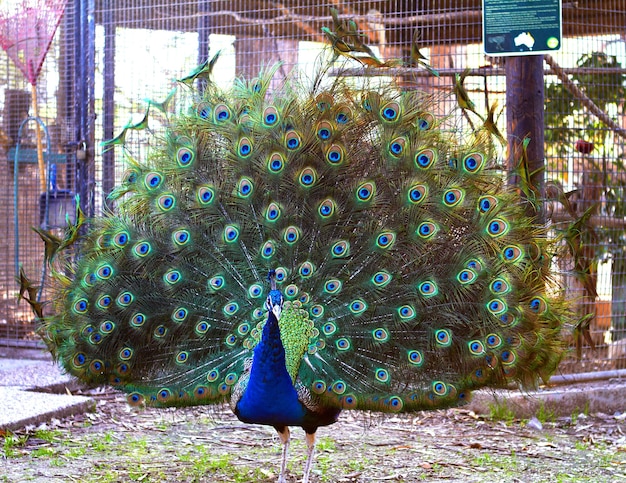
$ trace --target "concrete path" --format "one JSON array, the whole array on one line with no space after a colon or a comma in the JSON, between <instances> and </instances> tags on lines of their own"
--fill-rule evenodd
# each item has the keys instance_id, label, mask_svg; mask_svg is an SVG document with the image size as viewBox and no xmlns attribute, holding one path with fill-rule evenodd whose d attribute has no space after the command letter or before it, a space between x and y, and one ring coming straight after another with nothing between
<instances>
[{"instance_id":1,"label":"concrete path","mask_svg":"<svg viewBox=\"0 0 626 483\"><path fill-rule=\"evenodd\" d=\"M75 387L71 377L63 374L57 365L53 363L51 357L42 350L26 350L22 349L12 350L0 348L0 429L12 430L32 424L36 425L53 418L60 418L95 409L95 403L92 398L80 396L73 396L66 392L66 388Z\"/></svg>"}]
</instances>

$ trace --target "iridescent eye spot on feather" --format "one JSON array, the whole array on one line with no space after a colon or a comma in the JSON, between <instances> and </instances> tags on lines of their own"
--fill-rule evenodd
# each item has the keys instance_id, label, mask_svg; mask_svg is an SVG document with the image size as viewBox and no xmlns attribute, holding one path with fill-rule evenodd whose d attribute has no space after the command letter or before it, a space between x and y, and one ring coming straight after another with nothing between
<instances>
[{"instance_id":1,"label":"iridescent eye spot on feather","mask_svg":"<svg viewBox=\"0 0 626 483\"><path fill-rule=\"evenodd\" d=\"M93 374L98 375L102 374L104 367L104 363L101 361L96 359L91 362L89 366L89 371Z\"/></svg>"},{"instance_id":2,"label":"iridescent eye spot on feather","mask_svg":"<svg viewBox=\"0 0 626 483\"><path fill-rule=\"evenodd\" d=\"M499 299L493 299L487 303L487 307L488 311L494 315L499 315L507 311L509 309L508 308L505 302Z\"/></svg>"},{"instance_id":3,"label":"iridescent eye spot on feather","mask_svg":"<svg viewBox=\"0 0 626 483\"><path fill-rule=\"evenodd\" d=\"M240 157L245 159L251 155L253 151L252 147L252 143L248 137L242 137L238 143L237 152Z\"/></svg>"},{"instance_id":4,"label":"iridescent eye spot on feather","mask_svg":"<svg viewBox=\"0 0 626 483\"><path fill-rule=\"evenodd\" d=\"M299 291L298 287L294 284L289 284L285 289L285 295L290 298L293 298L297 296Z\"/></svg>"},{"instance_id":5,"label":"iridescent eye spot on feather","mask_svg":"<svg viewBox=\"0 0 626 483\"><path fill-rule=\"evenodd\" d=\"M263 122L264 126L268 127L272 127L276 125L279 121L279 116L278 112L275 107L269 106L264 109L263 115Z\"/></svg>"},{"instance_id":6,"label":"iridescent eye spot on feather","mask_svg":"<svg viewBox=\"0 0 626 483\"><path fill-rule=\"evenodd\" d=\"M207 373L207 381L210 383L217 381L220 375L219 370L215 369L213 369Z\"/></svg>"},{"instance_id":7,"label":"iridescent eye spot on feather","mask_svg":"<svg viewBox=\"0 0 626 483\"><path fill-rule=\"evenodd\" d=\"M318 318L322 316L324 312L324 309L322 305L316 304L311 307L309 311L310 315L315 318Z\"/></svg>"},{"instance_id":8,"label":"iridescent eye spot on feather","mask_svg":"<svg viewBox=\"0 0 626 483\"><path fill-rule=\"evenodd\" d=\"M215 121L218 122L223 122L228 121L231 117L231 112L229 108L224 104L218 104L217 106L216 104L214 111Z\"/></svg>"},{"instance_id":9,"label":"iridescent eye spot on feather","mask_svg":"<svg viewBox=\"0 0 626 483\"><path fill-rule=\"evenodd\" d=\"M505 280L501 278L497 278L492 281L489 287L491 292L495 294L503 294L507 293L511 290L509 283Z\"/></svg>"},{"instance_id":10,"label":"iridescent eye spot on feather","mask_svg":"<svg viewBox=\"0 0 626 483\"><path fill-rule=\"evenodd\" d=\"M158 173L154 172L149 172L151 173L147 173L144 179L144 184L147 189L153 190L159 187L163 181L163 177Z\"/></svg>"},{"instance_id":11,"label":"iridescent eye spot on feather","mask_svg":"<svg viewBox=\"0 0 626 483\"><path fill-rule=\"evenodd\" d=\"M226 304L223 309L223 312L228 316L234 315L239 309L239 305L238 303L233 301Z\"/></svg>"},{"instance_id":12,"label":"iridescent eye spot on feather","mask_svg":"<svg viewBox=\"0 0 626 483\"><path fill-rule=\"evenodd\" d=\"M417 127L422 131L431 129L433 127L435 119L433 115L429 113L424 113L417 121Z\"/></svg>"},{"instance_id":13,"label":"iridescent eye spot on feather","mask_svg":"<svg viewBox=\"0 0 626 483\"><path fill-rule=\"evenodd\" d=\"M508 350L504 350L500 355L501 362L505 365L511 365L515 363L516 359L516 355L514 351Z\"/></svg>"},{"instance_id":14,"label":"iridescent eye spot on feather","mask_svg":"<svg viewBox=\"0 0 626 483\"><path fill-rule=\"evenodd\" d=\"M233 225L228 225L224 228L223 237L224 241L228 243L233 243L237 241L239 236L239 231L237 227Z\"/></svg>"},{"instance_id":15,"label":"iridescent eye spot on feather","mask_svg":"<svg viewBox=\"0 0 626 483\"><path fill-rule=\"evenodd\" d=\"M371 280L374 285L379 288L385 287L391 281L392 277L388 272L384 271L378 271L380 272L376 272L372 277Z\"/></svg>"},{"instance_id":16,"label":"iridescent eye spot on feather","mask_svg":"<svg viewBox=\"0 0 626 483\"><path fill-rule=\"evenodd\" d=\"M424 361L424 360L423 356L421 352L417 350L409 350L407 353L408 362L415 366L419 367L419 366L423 365Z\"/></svg>"},{"instance_id":17,"label":"iridescent eye spot on feather","mask_svg":"<svg viewBox=\"0 0 626 483\"><path fill-rule=\"evenodd\" d=\"M267 207L265 211L265 219L270 222L274 222L280 218L281 212L280 206L276 203L272 201Z\"/></svg>"},{"instance_id":18,"label":"iridescent eye spot on feather","mask_svg":"<svg viewBox=\"0 0 626 483\"><path fill-rule=\"evenodd\" d=\"M103 338L101 333L96 332L94 334L93 332L89 338L89 342L92 344L97 345L101 343Z\"/></svg>"},{"instance_id":19,"label":"iridescent eye spot on feather","mask_svg":"<svg viewBox=\"0 0 626 483\"><path fill-rule=\"evenodd\" d=\"M182 280L182 278L181 274L178 270L172 269L168 270L163 276L163 280L169 285L173 285L177 283Z\"/></svg>"},{"instance_id":20,"label":"iridescent eye spot on feather","mask_svg":"<svg viewBox=\"0 0 626 483\"><path fill-rule=\"evenodd\" d=\"M330 336L334 334L336 332L337 328L336 324L332 322L326 322L322 328L322 331L325 336Z\"/></svg>"},{"instance_id":21,"label":"iridescent eye spot on feather","mask_svg":"<svg viewBox=\"0 0 626 483\"><path fill-rule=\"evenodd\" d=\"M375 368L374 371L375 376L376 380L382 383L386 383L389 382L390 378L389 372L385 369L381 368Z\"/></svg>"},{"instance_id":22,"label":"iridescent eye spot on feather","mask_svg":"<svg viewBox=\"0 0 626 483\"><path fill-rule=\"evenodd\" d=\"M188 230L184 229L180 229L175 231L172 235L172 239L176 246L183 246L187 244L190 240L190 234Z\"/></svg>"},{"instance_id":23,"label":"iridescent eye spot on feather","mask_svg":"<svg viewBox=\"0 0 626 483\"><path fill-rule=\"evenodd\" d=\"M471 259L466 263L466 267L472 270L477 273L479 273L483 270L482 263L477 259Z\"/></svg>"},{"instance_id":24,"label":"iridescent eye spot on feather","mask_svg":"<svg viewBox=\"0 0 626 483\"><path fill-rule=\"evenodd\" d=\"M444 382L440 381L433 381L432 386L432 390L435 395L442 397L448 394L448 387Z\"/></svg>"},{"instance_id":25,"label":"iridescent eye spot on feather","mask_svg":"<svg viewBox=\"0 0 626 483\"><path fill-rule=\"evenodd\" d=\"M307 261L301 264L298 270L299 274L302 278L308 278L313 275L315 269L314 265L311 262Z\"/></svg>"},{"instance_id":26,"label":"iridescent eye spot on feather","mask_svg":"<svg viewBox=\"0 0 626 483\"><path fill-rule=\"evenodd\" d=\"M268 160L267 166L270 173L275 174L279 173L283 170L284 166L284 160L283 156L279 153L273 153Z\"/></svg>"},{"instance_id":27,"label":"iridescent eye spot on feather","mask_svg":"<svg viewBox=\"0 0 626 483\"><path fill-rule=\"evenodd\" d=\"M107 335L113 332L115 328L115 324L111 321L105 321L100 325L100 329L101 333Z\"/></svg>"},{"instance_id":28,"label":"iridescent eye spot on feather","mask_svg":"<svg viewBox=\"0 0 626 483\"><path fill-rule=\"evenodd\" d=\"M483 167L485 159L484 155L480 153L471 153L463 158L463 166L466 171L470 173L474 173L479 171Z\"/></svg>"},{"instance_id":29,"label":"iridescent eye spot on feather","mask_svg":"<svg viewBox=\"0 0 626 483\"><path fill-rule=\"evenodd\" d=\"M505 261L510 262L517 262L522 258L524 254L520 247L514 245L510 245L505 247L502 251L502 256Z\"/></svg>"},{"instance_id":30,"label":"iridescent eye spot on feather","mask_svg":"<svg viewBox=\"0 0 626 483\"><path fill-rule=\"evenodd\" d=\"M159 390L157 394L157 401L161 403L165 403L172 398L172 394L171 390L167 388L162 388L164 389Z\"/></svg>"},{"instance_id":31,"label":"iridescent eye spot on feather","mask_svg":"<svg viewBox=\"0 0 626 483\"><path fill-rule=\"evenodd\" d=\"M80 314L84 314L87 312L88 308L88 302L86 298L80 298L73 304L72 309L75 313Z\"/></svg>"},{"instance_id":32,"label":"iridescent eye spot on feather","mask_svg":"<svg viewBox=\"0 0 626 483\"><path fill-rule=\"evenodd\" d=\"M480 212L484 214L488 212L498 204L496 198L490 195L486 195L480 197L478 201L478 208Z\"/></svg>"},{"instance_id":33,"label":"iridescent eye spot on feather","mask_svg":"<svg viewBox=\"0 0 626 483\"><path fill-rule=\"evenodd\" d=\"M318 211L319 214L322 218L327 219L331 217L335 214L336 210L336 206L335 202L331 199L325 199L319 204Z\"/></svg>"},{"instance_id":34,"label":"iridescent eye spot on feather","mask_svg":"<svg viewBox=\"0 0 626 483\"><path fill-rule=\"evenodd\" d=\"M291 130L286 133L285 138L285 144L287 149L293 151L298 149L301 145L301 139L296 131Z\"/></svg>"},{"instance_id":35,"label":"iridescent eye spot on feather","mask_svg":"<svg viewBox=\"0 0 626 483\"><path fill-rule=\"evenodd\" d=\"M111 305L112 301L112 297L110 295L106 294L104 295L103 295L98 299L96 305L97 303L98 308L102 309L106 309L107 308Z\"/></svg>"},{"instance_id":36,"label":"iridescent eye spot on feather","mask_svg":"<svg viewBox=\"0 0 626 483\"><path fill-rule=\"evenodd\" d=\"M340 395L345 393L347 386L344 381L340 380L336 381L335 381L330 389L333 392Z\"/></svg>"},{"instance_id":37,"label":"iridescent eye spot on feather","mask_svg":"<svg viewBox=\"0 0 626 483\"><path fill-rule=\"evenodd\" d=\"M344 409L354 409L357 407L358 403L358 399L353 394L350 394L343 396L340 401L341 407Z\"/></svg>"},{"instance_id":38,"label":"iridescent eye spot on feather","mask_svg":"<svg viewBox=\"0 0 626 483\"><path fill-rule=\"evenodd\" d=\"M204 206L208 205L213 202L215 195L214 187L210 186L200 186L197 191L197 199L200 204Z\"/></svg>"},{"instance_id":39,"label":"iridescent eye spot on feather","mask_svg":"<svg viewBox=\"0 0 626 483\"><path fill-rule=\"evenodd\" d=\"M486 343L488 348L492 349L496 349L500 347L502 344L502 339L496 334L489 334L486 338Z\"/></svg>"},{"instance_id":40,"label":"iridescent eye spot on feather","mask_svg":"<svg viewBox=\"0 0 626 483\"><path fill-rule=\"evenodd\" d=\"M530 301L529 306L531 311L537 314L541 315L545 313L547 309L547 304L545 300L541 297L535 297Z\"/></svg>"},{"instance_id":41,"label":"iridescent eye spot on feather","mask_svg":"<svg viewBox=\"0 0 626 483\"><path fill-rule=\"evenodd\" d=\"M449 330L445 329L440 329L435 332L435 341L438 346L443 347L449 347L452 342L452 336Z\"/></svg>"},{"instance_id":42,"label":"iridescent eye spot on feather","mask_svg":"<svg viewBox=\"0 0 626 483\"><path fill-rule=\"evenodd\" d=\"M476 280L477 276L477 275L473 270L469 269L464 269L459 272L457 276L457 281L458 281L463 285L470 284Z\"/></svg>"},{"instance_id":43,"label":"iridescent eye spot on feather","mask_svg":"<svg viewBox=\"0 0 626 483\"><path fill-rule=\"evenodd\" d=\"M358 186L356 192L356 197L359 202L367 202L371 201L374 196L376 188L375 184L371 181L367 181Z\"/></svg>"},{"instance_id":44,"label":"iridescent eye spot on feather","mask_svg":"<svg viewBox=\"0 0 626 483\"><path fill-rule=\"evenodd\" d=\"M249 287L248 291L248 295L252 298L258 298L263 294L263 290L261 285L257 284L254 284Z\"/></svg>"},{"instance_id":45,"label":"iridescent eye spot on feather","mask_svg":"<svg viewBox=\"0 0 626 483\"><path fill-rule=\"evenodd\" d=\"M225 281L223 276L217 276L211 277L208 282L208 287L215 291L222 289L225 285Z\"/></svg>"},{"instance_id":46,"label":"iridescent eye spot on feather","mask_svg":"<svg viewBox=\"0 0 626 483\"><path fill-rule=\"evenodd\" d=\"M409 202L413 204L417 204L421 203L425 199L427 192L427 187L421 184L417 184L410 187L407 194Z\"/></svg>"},{"instance_id":47,"label":"iridescent eye spot on feather","mask_svg":"<svg viewBox=\"0 0 626 483\"><path fill-rule=\"evenodd\" d=\"M323 394L325 393L327 388L326 383L322 380L315 380L311 385L311 390L316 394Z\"/></svg>"},{"instance_id":48,"label":"iridescent eye spot on feather","mask_svg":"<svg viewBox=\"0 0 626 483\"><path fill-rule=\"evenodd\" d=\"M82 329L81 334L84 338L88 338L94 331L95 330L93 326L90 324L88 324Z\"/></svg>"},{"instance_id":49,"label":"iridescent eye spot on feather","mask_svg":"<svg viewBox=\"0 0 626 483\"><path fill-rule=\"evenodd\" d=\"M380 110L380 114L383 121L392 122L398 121L400 118L400 106L397 102L393 101L384 105Z\"/></svg>"},{"instance_id":50,"label":"iridescent eye spot on feather","mask_svg":"<svg viewBox=\"0 0 626 483\"><path fill-rule=\"evenodd\" d=\"M506 234L509 230L509 226L507 222L501 219L493 219L489 224L487 228L488 234L493 237L498 237Z\"/></svg>"},{"instance_id":51,"label":"iridescent eye spot on feather","mask_svg":"<svg viewBox=\"0 0 626 483\"><path fill-rule=\"evenodd\" d=\"M337 112L335 116L335 119L337 123L342 124L347 124L351 117L352 117L352 113L348 107L341 107Z\"/></svg>"},{"instance_id":52,"label":"iridescent eye spot on feather","mask_svg":"<svg viewBox=\"0 0 626 483\"><path fill-rule=\"evenodd\" d=\"M292 245L296 243L300 240L301 234L300 230L294 226L289 226L284 230L283 237L284 241L288 244Z\"/></svg>"},{"instance_id":53,"label":"iridescent eye spot on feather","mask_svg":"<svg viewBox=\"0 0 626 483\"><path fill-rule=\"evenodd\" d=\"M83 279L83 284L88 287L92 287L97 280L97 279L94 273L86 273Z\"/></svg>"},{"instance_id":54,"label":"iridescent eye spot on feather","mask_svg":"<svg viewBox=\"0 0 626 483\"><path fill-rule=\"evenodd\" d=\"M463 201L464 195L463 191L457 188L453 188L445 191L443 195L443 201L445 205L449 207L453 207L459 205Z\"/></svg>"},{"instance_id":55,"label":"iridescent eye spot on feather","mask_svg":"<svg viewBox=\"0 0 626 483\"><path fill-rule=\"evenodd\" d=\"M298 299L301 304L308 304L310 301L310 296L308 293L304 292L303 292ZM316 328L315 330L317 330Z\"/></svg>"},{"instance_id":56,"label":"iridescent eye spot on feather","mask_svg":"<svg viewBox=\"0 0 626 483\"><path fill-rule=\"evenodd\" d=\"M81 368L86 364L87 360L87 359L84 353L76 353L72 359L72 365L76 368Z\"/></svg>"},{"instance_id":57,"label":"iridescent eye spot on feather","mask_svg":"<svg viewBox=\"0 0 626 483\"><path fill-rule=\"evenodd\" d=\"M189 353L186 351L182 351L175 355L175 362L178 364L184 364L188 362L189 360Z\"/></svg>"},{"instance_id":58,"label":"iridescent eye spot on feather","mask_svg":"<svg viewBox=\"0 0 626 483\"><path fill-rule=\"evenodd\" d=\"M356 299L350 303L349 308L350 312L355 315L359 315L366 311L367 307L367 303L362 300L358 299Z\"/></svg>"},{"instance_id":59,"label":"iridescent eye spot on feather","mask_svg":"<svg viewBox=\"0 0 626 483\"><path fill-rule=\"evenodd\" d=\"M251 195L253 191L254 185L251 179L247 177L241 177L237 183L236 188L236 195L242 198L246 199Z\"/></svg>"},{"instance_id":60,"label":"iridescent eye spot on feather","mask_svg":"<svg viewBox=\"0 0 626 483\"><path fill-rule=\"evenodd\" d=\"M251 327L249 323L243 323L238 326L237 331L240 336L246 336L250 331Z\"/></svg>"},{"instance_id":61,"label":"iridescent eye spot on feather","mask_svg":"<svg viewBox=\"0 0 626 483\"><path fill-rule=\"evenodd\" d=\"M129 236L128 232L124 231L118 233L114 236L113 241L114 245L115 245L120 248L124 247L128 242L129 240Z\"/></svg>"},{"instance_id":62,"label":"iridescent eye spot on feather","mask_svg":"<svg viewBox=\"0 0 626 483\"><path fill-rule=\"evenodd\" d=\"M425 297L430 297L434 296L438 294L438 287L434 281L424 281L418 285L418 289L421 295Z\"/></svg>"},{"instance_id":63,"label":"iridescent eye spot on feather","mask_svg":"<svg viewBox=\"0 0 626 483\"><path fill-rule=\"evenodd\" d=\"M317 172L313 168L307 167L302 170L299 176L299 182L302 187L308 188L314 185L317 180Z\"/></svg>"},{"instance_id":64,"label":"iridescent eye spot on feather","mask_svg":"<svg viewBox=\"0 0 626 483\"><path fill-rule=\"evenodd\" d=\"M512 313L510 311L505 313L504 313L499 316L500 325L504 327L512 327L516 325L518 320L516 316Z\"/></svg>"},{"instance_id":65,"label":"iridescent eye spot on feather","mask_svg":"<svg viewBox=\"0 0 626 483\"><path fill-rule=\"evenodd\" d=\"M237 341L237 337L235 335L231 334L230 334L225 338L225 342L227 346L231 347L235 346Z\"/></svg>"},{"instance_id":66,"label":"iridescent eye spot on feather","mask_svg":"<svg viewBox=\"0 0 626 483\"><path fill-rule=\"evenodd\" d=\"M387 405L387 406L391 411L396 412L400 412L402 409L404 404L401 398L397 396L392 396L386 401Z\"/></svg>"},{"instance_id":67,"label":"iridescent eye spot on feather","mask_svg":"<svg viewBox=\"0 0 626 483\"><path fill-rule=\"evenodd\" d=\"M119 359L126 361L130 360L133 356L134 352L132 348L126 347L124 347L119 353Z\"/></svg>"},{"instance_id":68,"label":"iridescent eye spot on feather","mask_svg":"<svg viewBox=\"0 0 626 483\"><path fill-rule=\"evenodd\" d=\"M435 150L428 148L420 151L416 154L414 159L417 167L421 169L429 169L433 165L437 158Z\"/></svg>"},{"instance_id":69,"label":"iridescent eye spot on feather","mask_svg":"<svg viewBox=\"0 0 626 483\"><path fill-rule=\"evenodd\" d=\"M160 325L155 328L153 332L153 336L158 339L165 337L167 334L168 330L164 325Z\"/></svg>"},{"instance_id":70,"label":"iridescent eye spot on feather","mask_svg":"<svg viewBox=\"0 0 626 483\"><path fill-rule=\"evenodd\" d=\"M110 264L104 264L99 267L95 273L96 273L97 278L98 278L102 280L106 280L110 278L113 274L113 269Z\"/></svg>"},{"instance_id":71,"label":"iridescent eye spot on feather","mask_svg":"<svg viewBox=\"0 0 626 483\"><path fill-rule=\"evenodd\" d=\"M134 297L132 293L127 291L122 293L118 296L116 300L117 304L121 307L127 307L131 305L134 299Z\"/></svg>"},{"instance_id":72,"label":"iridescent eye spot on feather","mask_svg":"<svg viewBox=\"0 0 626 483\"><path fill-rule=\"evenodd\" d=\"M224 380L225 384L229 385L230 386L234 385L237 382L238 378L237 374L232 372L227 374Z\"/></svg>"},{"instance_id":73,"label":"iridescent eye spot on feather","mask_svg":"<svg viewBox=\"0 0 626 483\"><path fill-rule=\"evenodd\" d=\"M286 269L282 267L278 267L275 271L275 280L279 283L283 282L286 278L288 273Z\"/></svg>"},{"instance_id":74,"label":"iridescent eye spot on feather","mask_svg":"<svg viewBox=\"0 0 626 483\"><path fill-rule=\"evenodd\" d=\"M183 167L187 167L192 165L195 158L195 152L191 149L187 147L182 147L177 150L176 158L179 166Z\"/></svg>"},{"instance_id":75,"label":"iridescent eye spot on feather","mask_svg":"<svg viewBox=\"0 0 626 483\"><path fill-rule=\"evenodd\" d=\"M157 205L160 210L164 212L168 212L174 208L176 203L174 196L170 194L163 194L157 198Z\"/></svg>"},{"instance_id":76,"label":"iridescent eye spot on feather","mask_svg":"<svg viewBox=\"0 0 626 483\"><path fill-rule=\"evenodd\" d=\"M340 240L335 243L331 246L331 254L333 258L343 258L349 255L350 250L350 246L349 242L344 240Z\"/></svg>"},{"instance_id":77,"label":"iridescent eye spot on feather","mask_svg":"<svg viewBox=\"0 0 626 483\"><path fill-rule=\"evenodd\" d=\"M341 351L345 351L350 349L351 347L350 341L347 338L343 337L336 340L335 344L336 348Z\"/></svg>"},{"instance_id":78,"label":"iridescent eye spot on feather","mask_svg":"<svg viewBox=\"0 0 626 483\"><path fill-rule=\"evenodd\" d=\"M204 336L208 331L210 327L210 324L206 321L202 320L196 324L195 329L196 334L200 336Z\"/></svg>"},{"instance_id":79,"label":"iridescent eye spot on feather","mask_svg":"<svg viewBox=\"0 0 626 483\"><path fill-rule=\"evenodd\" d=\"M399 137L392 140L389 144L389 152L392 156L397 158L401 157L405 149L406 141L405 137Z\"/></svg>"},{"instance_id":80,"label":"iridescent eye spot on feather","mask_svg":"<svg viewBox=\"0 0 626 483\"><path fill-rule=\"evenodd\" d=\"M410 305L404 305L398 308L398 313L401 319L404 320L410 320L416 317L416 312L414 308Z\"/></svg>"},{"instance_id":81,"label":"iridescent eye spot on feather","mask_svg":"<svg viewBox=\"0 0 626 483\"><path fill-rule=\"evenodd\" d=\"M260 252L262 258L266 259L266 260L271 258L275 253L275 249L274 244L272 240L267 240L262 246Z\"/></svg>"},{"instance_id":82,"label":"iridescent eye spot on feather","mask_svg":"<svg viewBox=\"0 0 626 483\"><path fill-rule=\"evenodd\" d=\"M188 316L189 313L187 309L183 307L180 307L175 309L172 313L171 318L174 322L180 323L186 320Z\"/></svg>"},{"instance_id":83,"label":"iridescent eye spot on feather","mask_svg":"<svg viewBox=\"0 0 626 483\"><path fill-rule=\"evenodd\" d=\"M324 291L329 294L336 294L340 292L342 287L342 283L340 280L334 279L330 279L325 282L324 287Z\"/></svg>"},{"instance_id":84,"label":"iridescent eye spot on feather","mask_svg":"<svg viewBox=\"0 0 626 483\"><path fill-rule=\"evenodd\" d=\"M211 115L211 107L208 103L204 102L200 102L196 107L196 114L197 114L199 118L206 120L210 119Z\"/></svg>"},{"instance_id":85,"label":"iridescent eye spot on feather","mask_svg":"<svg viewBox=\"0 0 626 483\"><path fill-rule=\"evenodd\" d=\"M142 258L147 256L152 252L152 248L150 243L146 241L145 241L137 243L133 248L133 251L134 255Z\"/></svg>"},{"instance_id":86,"label":"iridescent eye spot on feather","mask_svg":"<svg viewBox=\"0 0 626 483\"><path fill-rule=\"evenodd\" d=\"M478 340L473 340L468 342L468 347L471 354L475 356L480 356L484 355L485 351L485 350L484 346L482 342Z\"/></svg>"},{"instance_id":87,"label":"iridescent eye spot on feather","mask_svg":"<svg viewBox=\"0 0 626 483\"><path fill-rule=\"evenodd\" d=\"M344 153L343 149L340 145L334 144L329 147L329 148L326 154L326 159L331 165L335 166L340 165L344 158Z\"/></svg>"},{"instance_id":88,"label":"iridescent eye spot on feather","mask_svg":"<svg viewBox=\"0 0 626 483\"><path fill-rule=\"evenodd\" d=\"M382 328L377 328L372 331L372 333L373 339L378 342L387 342L389 339L389 333L386 329Z\"/></svg>"},{"instance_id":89,"label":"iridescent eye spot on feather","mask_svg":"<svg viewBox=\"0 0 626 483\"><path fill-rule=\"evenodd\" d=\"M333 131L331 124L327 121L321 121L317 127L317 137L322 141L326 141L330 139L332 135Z\"/></svg>"},{"instance_id":90,"label":"iridescent eye spot on feather","mask_svg":"<svg viewBox=\"0 0 626 483\"><path fill-rule=\"evenodd\" d=\"M146 320L146 316L144 314L140 313L136 313L131 317L130 321L130 325L135 328L139 328L139 327L143 326Z\"/></svg>"},{"instance_id":91,"label":"iridescent eye spot on feather","mask_svg":"<svg viewBox=\"0 0 626 483\"><path fill-rule=\"evenodd\" d=\"M395 242L396 238L396 234L392 232L383 232L377 236L376 241L376 245L378 248L387 249L393 246Z\"/></svg>"}]
</instances>

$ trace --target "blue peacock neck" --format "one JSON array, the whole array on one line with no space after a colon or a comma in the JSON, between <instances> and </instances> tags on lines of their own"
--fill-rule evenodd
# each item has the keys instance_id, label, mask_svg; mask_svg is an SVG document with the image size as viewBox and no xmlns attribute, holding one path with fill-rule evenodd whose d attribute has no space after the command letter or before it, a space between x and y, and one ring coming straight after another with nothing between
<instances>
[{"instance_id":1,"label":"blue peacock neck","mask_svg":"<svg viewBox=\"0 0 626 483\"><path fill-rule=\"evenodd\" d=\"M270 425L275 426L298 426L304 423L307 410L300 401L292 380L286 365L285 348L282 341L278 318L275 312L270 308L267 321L263 329L261 340L254 349L251 369L245 389L235 408L235 414L244 422Z\"/></svg>"}]
</instances>

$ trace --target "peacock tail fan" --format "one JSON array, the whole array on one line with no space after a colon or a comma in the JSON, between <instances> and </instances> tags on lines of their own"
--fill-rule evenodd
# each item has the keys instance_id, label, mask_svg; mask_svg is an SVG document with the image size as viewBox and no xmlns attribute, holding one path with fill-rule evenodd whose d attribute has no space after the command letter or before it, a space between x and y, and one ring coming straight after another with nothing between
<instances>
[{"instance_id":1,"label":"peacock tail fan","mask_svg":"<svg viewBox=\"0 0 626 483\"><path fill-rule=\"evenodd\" d=\"M490 139L485 135L461 136L450 129L449 118L437 119L431 114L436 100L421 92L404 91L393 85L382 89L354 88L340 78L314 82L312 88L294 79L277 88L271 83L275 68L252 80L238 79L230 90L222 90L210 81L200 93L185 81L181 87L194 99L188 111L170 118L169 129L146 160L132 160L120 186L114 191L115 211L91 222L90 231L80 239L80 258L54 256L57 284L50 315L44 316L40 331L68 372L91 384L109 383L128 392L131 404L170 405L208 404L229 399L247 368L267 317L268 274L271 270L285 299L280 327L288 369L297 388L322 406L394 412L443 407L463 403L475 388L504 386L513 382L528 386L548 377L562 357L561 326L568 313L547 271L552 251L544 228L526 215L517 194L506 186Z\"/></svg>"}]
</instances>

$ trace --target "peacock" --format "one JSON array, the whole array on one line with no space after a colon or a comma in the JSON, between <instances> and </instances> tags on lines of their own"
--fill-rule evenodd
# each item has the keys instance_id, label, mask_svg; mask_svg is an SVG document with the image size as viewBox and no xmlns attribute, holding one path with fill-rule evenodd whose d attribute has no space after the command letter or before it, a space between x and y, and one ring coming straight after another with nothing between
<instances>
[{"instance_id":1,"label":"peacock","mask_svg":"<svg viewBox=\"0 0 626 483\"><path fill-rule=\"evenodd\" d=\"M88 223L80 211L61 237L40 230L55 283L47 306L34 301L34 289L24 276L21 289L40 319L40 334L67 372L90 384L111 385L126 392L131 406L186 406L227 402L240 421L273 426L283 445L279 481L284 483L291 425L304 428L308 454L302 482L309 482L317 428L335 423L342 410L366 410L392 414L462 405L474 389L519 384L530 387L553 373L564 352L560 332L569 310L556 289L550 267L554 250L543 225L530 215L518 192L507 183L491 133L482 128L471 134L460 132L452 115L434 116L441 99L391 83L385 86L357 85L324 69L310 84L292 76L280 84L271 65L253 79L237 79L230 88L219 88L211 77L215 56L178 83L189 102L178 114L169 116L168 126L144 161L126 154L127 172L109 197L114 209ZM123 143L126 131L147 126L147 119L128 127L106 147ZM152 103L151 108L167 111L166 103Z\"/></svg>"}]
</instances>

